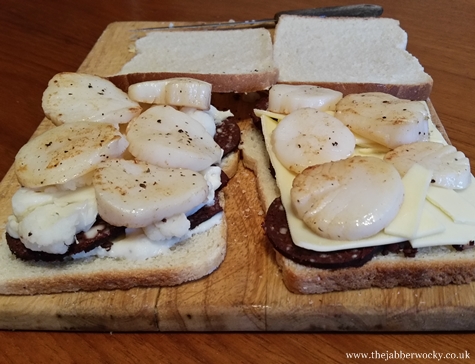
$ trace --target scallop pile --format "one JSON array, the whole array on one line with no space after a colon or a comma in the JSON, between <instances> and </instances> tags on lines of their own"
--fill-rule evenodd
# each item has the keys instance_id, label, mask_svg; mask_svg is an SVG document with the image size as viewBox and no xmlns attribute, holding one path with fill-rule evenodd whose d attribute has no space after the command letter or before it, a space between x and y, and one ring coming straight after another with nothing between
<instances>
[{"instance_id":1,"label":"scallop pile","mask_svg":"<svg viewBox=\"0 0 475 364\"><path fill-rule=\"evenodd\" d=\"M42 106L45 114L55 126L24 145L16 156L14 167L22 188L13 196L13 215L8 218L7 231L14 238L19 239L31 250L62 254L75 242L75 235L90 228L98 216L113 225L136 229L153 241L185 235L190 225L186 217L203 206L214 203L216 190L221 184L221 162L223 151L213 138L218 124L230 114L217 111L211 104L211 84L191 78L175 78L132 85L126 94L107 79L88 74L66 72L54 75L43 95Z\"/></svg>"},{"instance_id":2,"label":"scallop pile","mask_svg":"<svg viewBox=\"0 0 475 364\"><path fill-rule=\"evenodd\" d=\"M336 91L315 86L275 85L269 91L269 105L267 110L256 110L256 114L267 118L267 123L263 127L270 158L285 169L285 173L278 172L277 181L289 221L297 220L295 236L309 237L308 231L325 239L342 242L341 248L356 247L348 242L365 241L362 245L369 246L372 239L382 233L398 236L402 241L432 234L437 230L421 231L422 222L427 216L423 213L426 195L434 188L456 191L468 190L473 179L468 158L443 140L431 140L432 124L427 106L424 102L399 99L391 95L377 92L344 95ZM409 232L396 229L402 218L407 211L415 222L413 230ZM417 205L406 198L416 188L412 178L420 180L418 192L421 196ZM380 245L389 241L382 239Z\"/></svg>"}]
</instances>

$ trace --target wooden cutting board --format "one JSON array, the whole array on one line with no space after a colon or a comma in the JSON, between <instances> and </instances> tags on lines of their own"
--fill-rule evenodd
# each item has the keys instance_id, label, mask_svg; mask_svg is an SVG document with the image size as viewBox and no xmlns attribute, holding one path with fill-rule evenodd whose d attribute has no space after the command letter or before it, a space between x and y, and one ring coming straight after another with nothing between
<instances>
[{"instance_id":1,"label":"wooden cutting board","mask_svg":"<svg viewBox=\"0 0 475 364\"><path fill-rule=\"evenodd\" d=\"M292 295L283 284L273 254L261 227L264 215L257 196L254 174L240 165L237 173L226 188L227 200L225 213L229 222L227 256L218 270L209 276L198 281L171 288L137 288L126 291L85 292L31 296L0 296L0 329L31 330L135 331L398 331L469 330L475 328L475 284L417 289L372 289L316 295ZM133 55L132 50L135 38L142 34L130 30L164 23L118 22L108 26L78 70L103 76L115 74ZM11 212L10 199L18 185L11 169L0 184L0 218L2 222L0 233L4 236L4 223ZM51 126L45 119L39 126L38 133Z\"/></svg>"}]
</instances>

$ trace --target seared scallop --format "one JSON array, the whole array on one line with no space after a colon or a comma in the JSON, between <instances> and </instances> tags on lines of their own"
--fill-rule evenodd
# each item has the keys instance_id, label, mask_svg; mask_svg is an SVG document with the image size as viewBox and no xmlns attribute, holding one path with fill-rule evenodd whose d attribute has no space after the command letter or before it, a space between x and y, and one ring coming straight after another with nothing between
<instances>
[{"instance_id":1,"label":"seared scallop","mask_svg":"<svg viewBox=\"0 0 475 364\"><path fill-rule=\"evenodd\" d=\"M128 95L108 80L94 75L81 73L64 72L56 75L50 80L42 98L42 107L45 114L54 124L58 125L81 121L86 121L103 122L115 124L127 123L136 116L139 115L142 109L138 103L130 99Z\"/></svg>"},{"instance_id":2,"label":"seared scallop","mask_svg":"<svg viewBox=\"0 0 475 364\"><path fill-rule=\"evenodd\" d=\"M65 124L55 127L32 139L21 148L16 156L14 165L16 174L21 185L25 187L34 188L44 187L50 185L64 184L87 175L93 171L101 161L121 156L127 147L128 143L124 136L118 131L116 127L110 124L83 121L75 123ZM74 189L73 183L70 189Z\"/></svg>"},{"instance_id":3,"label":"seared scallop","mask_svg":"<svg viewBox=\"0 0 475 364\"><path fill-rule=\"evenodd\" d=\"M127 138L130 144L129 149L130 153L138 159L162 167L169 167L184 168L201 171L220 161L222 156L222 150L206 130L201 123L188 115L170 106L157 105L150 108L129 123L126 133Z\"/></svg>"},{"instance_id":4,"label":"seared scallop","mask_svg":"<svg viewBox=\"0 0 475 364\"><path fill-rule=\"evenodd\" d=\"M422 102L400 99L388 94L376 92L371 93L351 94L346 96L337 104L335 117L339 119L355 133L360 135L389 148L395 148L399 145L428 140L429 136L429 129L428 122L429 116L425 106Z\"/></svg>"},{"instance_id":5,"label":"seared scallop","mask_svg":"<svg viewBox=\"0 0 475 364\"><path fill-rule=\"evenodd\" d=\"M182 77L174 78L161 80L140 82L129 86L128 90L128 94L130 98L138 102L162 105L169 105L179 107L191 107L200 110L207 110L210 108L212 85L207 82L191 78Z\"/></svg>"},{"instance_id":6,"label":"seared scallop","mask_svg":"<svg viewBox=\"0 0 475 364\"><path fill-rule=\"evenodd\" d=\"M269 91L269 97L268 110L277 113L288 114L298 109L305 108L313 108L322 111L334 111L336 105L342 98L342 93L331 89L308 85L298 85L276 84Z\"/></svg>"},{"instance_id":7,"label":"seared scallop","mask_svg":"<svg viewBox=\"0 0 475 364\"><path fill-rule=\"evenodd\" d=\"M404 196L404 189L401 177L395 168L389 163L375 157L364 157L356 156L307 168L294 179L291 191L291 203L297 215L313 232L322 237L334 240L357 240L369 237L376 234L385 228L396 216L401 206Z\"/></svg>"},{"instance_id":8,"label":"seared scallop","mask_svg":"<svg viewBox=\"0 0 475 364\"><path fill-rule=\"evenodd\" d=\"M402 176L416 163L433 172L431 185L453 189L463 189L469 186L471 182L471 175L470 162L463 152L459 151L453 146L435 142L418 142L400 146L389 152L385 155L384 159L393 164Z\"/></svg>"},{"instance_id":9,"label":"seared scallop","mask_svg":"<svg viewBox=\"0 0 475 364\"><path fill-rule=\"evenodd\" d=\"M271 138L271 142L273 150L276 156L283 165L292 172L299 173L307 167L310 166L343 159L349 156L353 153L355 146L355 138L351 131L339 120L324 112L311 108L305 108L296 110L282 119L272 133Z\"/></svg>"},{"instance_id":10,"label":"seared scallop","mask_svg":"<svg viewBox=\"0 0 475 364\"><path fill-rule=\"evenodd\" d=\"M116 226L123 226L135 228L144 227L175 215L187 212L206 201L209 189L206 179L199 173L188 169L174 168L162 168L147 163L121 159L112 159L102 163L94 173L93 184L96 194L98 210L99 215L106 221Z\"/></svg>"}]
</instances>

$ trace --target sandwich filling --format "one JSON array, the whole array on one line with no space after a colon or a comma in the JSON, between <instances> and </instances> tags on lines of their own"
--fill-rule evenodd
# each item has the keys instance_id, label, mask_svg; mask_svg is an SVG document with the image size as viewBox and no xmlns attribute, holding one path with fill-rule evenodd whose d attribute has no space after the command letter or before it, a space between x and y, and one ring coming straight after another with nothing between
<instances>
[{"instance_id":1,"label":"sandwich filling","mask_svg":"<svg viewBox=\"0 0 475 364\"><path fill-rule=\"evenodd\" d=\"M308 251L308 262L323 268L327 265L314 263L324 256L354 252L355 262L363 262L377 251L404 250L410 257L417 248L440 245L468 246L475 238L475 190L468 160L463 154L448 144L432 122L426 103L395 99L387 94L369 93L343 97L332 107L318 111L312 107L312 114L325 113L325 117L312 117L312 123L325 123L328 113L354 134L355 147L348 156L341 156L340 141L348 141L347 133L340 133L341 125L332 120L337 127L328 129L329 122L314 131L307 127L287 140L284 133L277 134L289 119L296 123L295 115L302 113L301 108L282 114L273 110L255 110L260 119L264 138L281 197L268 211L266 230L277 251L291 258L289 251ZM314 153L318 158L326 154L327 161L312 163L306 155ZM279 227L275 222L279 211L285 213L285 224ZM288 163L288 147L296 151L293 164ZM302 165L300 172L291 169L293 165ZM365 260L355 257L364 251ZM283 236L288 234L291 238L293 246ZM269 106L272 95L272 88L269 93ZM375 250L364 249L381 247Z\"/></svg>"},{"instance_id":2,"label":"sandwich filling","mask_svg":"<svg viewBox=\"0 0 475 364\"><path fill-rule=\"evenodd\" d=\"M56 75L45 92L44 107L52 115L61 115L61 120L54 120L57 126L34 138L21 149L16 157L15 168L21 187L14 195L12 201L13 213L7 221L7 241L13 253L23 260L62 260L66 257L77 259L90 256L132 259L146 259L162 253L177 244L220 223L223 217L223 207L219 191L226 185L228 178L220 166L224 156L235 149L239 143L239 129L229 112L220 112L210 105L211 86L201 81L188 79L170 79L159 92L165 93L167 105L152 105L143 112L131 115L126 123L119 112L115 122L89 119L91 106L78 113L77 103L69 101L71 113L80 115L81 120L72 121L75 115L63 115L66 111L63 91L88 104L89 97L97 108L93 113L111 109L111 102L118 110L124 107L116 98L124 98L133 109L142 109L136 94L116 96L118 92L114 85L94 76L68 73ZM115 97L104 99L104 105L97 106L97 94L108 95L112 93ZM65 90L57 85L63 82L69 83ZM75 81L77 88L70 87ZM55 107L62 108L58 113Z\"/></svg>"}]
</instances>

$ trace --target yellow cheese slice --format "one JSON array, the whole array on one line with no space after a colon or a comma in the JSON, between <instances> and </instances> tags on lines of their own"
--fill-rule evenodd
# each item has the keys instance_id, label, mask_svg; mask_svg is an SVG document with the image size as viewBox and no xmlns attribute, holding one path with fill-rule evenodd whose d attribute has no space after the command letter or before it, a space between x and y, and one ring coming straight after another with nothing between
<instances>
[{"instance_id":1,"label":"yellow cheese slice","mask_svg":"<svg viewBox=\"0 0 475 364\"><path fill-rule=\"evenodd\" d=\"M455 223L464 224L475 224L475 206L466 200L458 193L454 190L435 186L430 186L428 190L427 197L428 201L429 201L440 209L450 217Z\"/></svg>"},{"instance_id":2,"label":"yellow cheese slice","mask_svg":"<svg viewBox=\"0 0 475 364\"><path fill-rule=\"evenodd\" d=\"M279 120L283 119L286 115L284 114L280 114L265 110L259 109L254 109L254 112L257 117L261 117L265 115L266 116L273 119Z\"/></svg>"},{"instance_id":3,"label":"yellow cheese slice","mask_svg":"<svg viewBox=\"0 0 475 364\"><path fill-rule=\"evenodd\" d=\"M416 236L420 223L425 200L427 192L432 176L432 171L428 170L417 163L413 165L402 179L404 187L405 196L399 212L396 217L384 230L384 232L391 235L400 236L410 239Z\"/></svg>"},{"instance_id":4,"label":"yellow cheese slice","mask_svg":"<svg viewBox=\"0 0 475 364\"><path fill-rule=\"evenodd\" d=\"M475 225L461 224L454 223L452 219L437 207L430 203L426 203L426 209L446 227L444 231L434 235L415 238L410 240L412 247L416 248L420 248L432 246L449 245L464 245L475 240Z\"/></svg>"}]
</instances>

